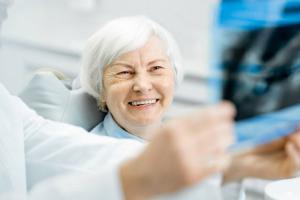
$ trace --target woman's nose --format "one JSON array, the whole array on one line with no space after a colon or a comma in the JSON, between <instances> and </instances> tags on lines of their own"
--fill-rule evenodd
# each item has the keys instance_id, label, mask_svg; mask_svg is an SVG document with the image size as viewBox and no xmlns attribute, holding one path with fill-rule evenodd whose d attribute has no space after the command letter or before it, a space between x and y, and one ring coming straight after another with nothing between
<instances>
[{"instance_id":1,"label":"woman's nose","mask_svg":"<svg viewBox=\"0 0 300 200\"><path fill-rule=\"evenodd\" d=\"M135 76L133 87L133 91L137 92L144 93L148 92L152 90L152 86L151 77L147 76L147 74L139 74Z\"/></svg>"}]
</instances>

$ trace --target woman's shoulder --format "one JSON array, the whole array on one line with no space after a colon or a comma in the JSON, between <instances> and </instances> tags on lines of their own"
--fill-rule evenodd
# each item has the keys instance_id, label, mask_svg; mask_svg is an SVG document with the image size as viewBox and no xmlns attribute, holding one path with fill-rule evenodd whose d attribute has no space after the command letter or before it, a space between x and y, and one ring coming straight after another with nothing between
<instances>
[{"instance_id":1,"label":"woman's shoulder","mask_svg":"<svg viewBox=\"0 0 300 200\"><path fill-rule=\"evenodd\" d=\"M99 123L93 128L88 132L99 135L106 135L104 127L103 121Z\"/></svg>"}]
</instances>

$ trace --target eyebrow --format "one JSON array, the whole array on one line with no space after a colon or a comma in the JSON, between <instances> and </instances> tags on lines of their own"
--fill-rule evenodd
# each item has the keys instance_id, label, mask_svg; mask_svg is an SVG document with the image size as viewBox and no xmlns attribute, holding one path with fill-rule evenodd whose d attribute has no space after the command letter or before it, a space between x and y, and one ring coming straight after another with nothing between
<instances>
[{"instance_id":1,"label":"eyebrow","mask_svg":"<svg viewBox=\"0 0 300 200\"><path fill-rule=\"evenodd\" d=\"M149 62L147 65L149 65L153 64L157 62L166 62L167 60L162 58L161 59L157 59Z\"/></svg>"},{"instance_id":2,"label":"eyebrow","mask_svg":"<svg viewBox=\"0 0 300 200\"><path fill-rule=\"evenodd\" d=\"M113 65L110 66L121 65L127 68L132 68L133 67L132 64L129 63L124 61L117 61L111 64Z\"/></svg>"},{"instance_id":3,"label":"eyebrow","mask_svg":"<svg viewBox=\"0 0 300 200\"><path fill-rule=\"evenodd\" d=\"M133 68L133 65L125 61L117 61L110 66L121 65L122 65L127 68ZM165 62L168 60L161 58L157 59L151 61L147 63L147 65L151 65L157 62Z\"/></svg>"}]
</instances>

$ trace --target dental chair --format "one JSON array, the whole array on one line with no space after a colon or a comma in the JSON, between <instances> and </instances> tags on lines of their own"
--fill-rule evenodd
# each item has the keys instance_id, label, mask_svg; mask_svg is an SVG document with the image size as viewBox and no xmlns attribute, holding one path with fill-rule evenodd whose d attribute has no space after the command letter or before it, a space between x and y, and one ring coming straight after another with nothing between
<instances>
[{"instance_id":1,"label":"dental chair","mask_svg":"<svg viewBox=\"0 0 300 200\"><path fill-rule=\"evenodd\" d=\"M25 88L19 95L19 96L28 106L34 110L41 116L45 118L82 127L86 130L89 131L100 122L104 119L105 113L98 110L96 99L84 92L81 88L77 89L73 89L72 85L73 81L64 77L60 74L50 71L41 71L36 73L28 84Z\"/></svg>"}]
</instances>

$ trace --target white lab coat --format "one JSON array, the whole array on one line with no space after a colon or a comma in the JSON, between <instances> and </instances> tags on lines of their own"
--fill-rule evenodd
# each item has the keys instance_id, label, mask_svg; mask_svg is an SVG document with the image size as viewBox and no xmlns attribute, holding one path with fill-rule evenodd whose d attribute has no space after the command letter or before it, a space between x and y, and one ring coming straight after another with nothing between
<instances>
[{"instance_id":1,"label":"white lab coat","mask_svg":"<svg viewBox=\"0 0 300 200\"><path fill-rule=\"evenodd\" d=\"M13 199L44 200L48 199L55 200L65 199L80 200L90 200L123 199L122 192L119 181L118 173L119 165L123 160L136 155L144 146L134 141L124 140L118 140L103 136L97 136L86 133L83 129L64 124L53 122L43 119L25 105L17 97L11 96L0 83L0 199L8 200ZM68 174L61 176L57 175Z\"/></svg>"}]
</instances>

